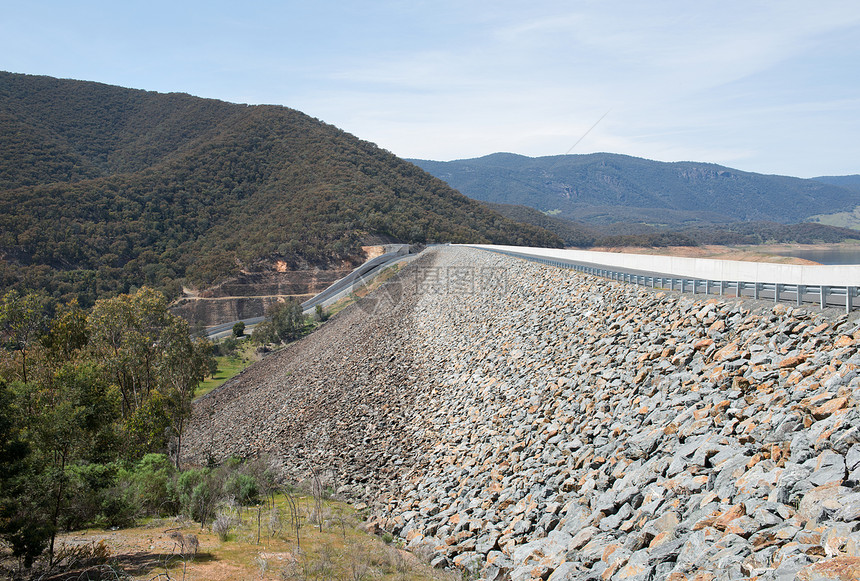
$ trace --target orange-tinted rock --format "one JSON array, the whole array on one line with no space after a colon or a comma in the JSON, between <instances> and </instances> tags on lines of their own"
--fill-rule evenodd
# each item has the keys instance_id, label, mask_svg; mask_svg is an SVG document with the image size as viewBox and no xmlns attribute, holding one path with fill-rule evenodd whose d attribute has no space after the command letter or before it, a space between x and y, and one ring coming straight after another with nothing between
<instances>
[{"instance_id":1,"label":"orange-tinted rock","mask_svg":"<svg viewBox=\"0 0 860 581\"><path fill-rule=\"evenodd\" d=\"M714 340L706 338L700 340L694 344L694 350L704 351L709 347L714 344Z\"/></svg>"},{"instance_id":2,"label":"orange-tinted rock","mask_svg":"<svg viewBox=\"0 0 860 581\"><path fill-rule=\"evenodd\" d=\"M713 357L715 361L719 361L730 360L736 357L740 352L740 348L736 342L732 342L716 352Z\"/></svg>"},{"instance_id":3,"label":"orange-tinted rock","mask_svg":"<svg viewBox=\"0 0 860 581\"><path fill-rule=\"evenodd\" d=\"M641 564L628 563L617 572L615 578L621 580L627 579L635 576L646 571L647 567L645 565Z\"/></svg>"},{"instance_id":4,"label":"orange-tinted rock","mask_svg":"<svg viewBox=\"0 0 860 581\"><path fill-rule=\"evenodd\" d=\"M826 418L838 410L846 408L850 400L846 397L837 397L819 406L812 409L811 412L814 417L819 420Z\"/></svg>"},{"instance_id":5,"label":"orange-tinted rock","mask_svg":"<svg viewBox=\"0 0 860 581\"><path fill-rule=\"evenodd\" d=\"M744 515L745 515L745 507L741 504L737 504L728 509L714 521L714 528L721 530L725 530L727 526L731 521Z\"/></svg>"},{"instance_id":6,"label":"orange-tinted rock","mask_svg":"<svg viewBox=\"0 0 860 581\"><path fill-rule=\"evenodd\" d=\"M794 368L807 360L808 355L804 354L800 354L794 356L788 357L784 359L779 363L778 367L782 369Z\"/></svg>"},{"instance_id":7,"label":"orange-tinted rock","mask_svg":"<svg viewBox=\"0 0 860 581\"><path fill-rule=\"evenodd\" d=\"M806 567L797 573L795 579L799 581L857 581L860 577L860 558L856 557L840 556L830 559L826 559L813 564Z\"/></svg>"}]
</instances>

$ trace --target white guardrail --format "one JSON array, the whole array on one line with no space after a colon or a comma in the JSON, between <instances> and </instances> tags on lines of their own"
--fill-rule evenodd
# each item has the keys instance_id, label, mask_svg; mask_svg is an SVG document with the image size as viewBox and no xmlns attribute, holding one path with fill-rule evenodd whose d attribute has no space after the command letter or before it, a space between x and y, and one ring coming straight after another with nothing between
<instances>
[{"instance_id":1,"label":"white guardrail","mask_svg":"<svg viewBox=\"0 0 860 581\"><path fill-rule=\"evenodd\" d=\"M463 245L518 257L564 268L569 268L617 280L658 288L723 295L733 292L734 296L747 296L757 299L773 298L774 302L790 301L800 305L804 302L818 303L824 309L827 305L844 307L847 313L851 311L860 286L860 265L795 265L668 256L495 245Z\"/></svg>"}]
</instances>

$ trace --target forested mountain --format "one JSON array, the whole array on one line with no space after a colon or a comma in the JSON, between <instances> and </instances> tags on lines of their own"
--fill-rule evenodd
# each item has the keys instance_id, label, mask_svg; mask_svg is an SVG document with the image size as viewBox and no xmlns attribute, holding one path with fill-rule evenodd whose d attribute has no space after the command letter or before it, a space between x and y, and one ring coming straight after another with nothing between
<instances>
[{"instance_id":1,"label":"forested mountain","mask_svg":"<svg viewBox=\"0 0 860 581\"><path fill-rule=\"evenodd\" d=\"M559 246L562 241L545 230L513 222L452 190L447 184L374 145L286 107L237 105L180 94L161 94L94 83L0 72L0 287L21 286L44 289L56 297L80 296L86 304L105 293L123 292L145 284L176 295L182 283L204 287L244 269L264 268L276 259L297 266L321 266L361 260L361 242L371 236L409 242L484 242Z\"/></svg>"},{"instance_id":2,"label":"forested mountain","mask_svg":"<svg viewBox=\"0 0 860 581\"><path fill-rule=\"evenodd\" d=\"M854 175L838 176L824 176L813 178L817 181L846 188L860 191L860 174L852 174Z\"/></svg>"},{"instance_id":3,"label":"forested mountain","mask_svg":"<svg viewBox=\"0 0 860 581\"><path fill-rule=\"evenodd\" d=\"M752 245L778 243L793 244L829 244L852 240L860 240L860 230L810 222L783 224L768 221L736 222L729 224L702 224L680 228L658 228L645 224L620 222L590 226L582 223L547 215L537 210L524 206L482 202L487 206L512 220L545 228L560 237L567 246L586 248L597 246L602 247L639 246L648 247L687 246L705 244L740 245Z\"/></svg>"},{"instance_id":4,"label":"forested mountain","mask_svg":"<svg viewBox=\"0 0 860 581\"><path fill-rule=\"evenodd\" d=\"M587 247L592 246L599 237L598 233L584 224L570 220L557 218L543 213L533 208L521 205L505 204L484 202L484 205L510 219L515 221L540 227L553 233L563 240L566 246Z\"/></svg>"},{"instance_id":5,"label":"forested mountain","mask_svg":"<svg viewBox=\"0 0 860 581\"><path fill-rule=\"evenodd\" d=\"M665 226L726 223L738 221L766 220L784 223L799 222L813 215L848 210L860 205L860 192L815 180L745 172L713 164L689 162L667 163L608 153L531 158L507 153L498 153L479 158L446 162L410 160L470 197L487 202L525 205L566 218L594 224L621 222L639 222Z\"/></svg>"}]
</instances>

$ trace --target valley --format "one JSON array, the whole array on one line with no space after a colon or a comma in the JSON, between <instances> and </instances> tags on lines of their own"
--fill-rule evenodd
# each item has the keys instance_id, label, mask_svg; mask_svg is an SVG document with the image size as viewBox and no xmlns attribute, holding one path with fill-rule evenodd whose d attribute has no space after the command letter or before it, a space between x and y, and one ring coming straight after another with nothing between
<instances>
[{"instance_id":1,"label":"valley","mask_svg":"<svg viewBox=\"0 0 860 581\"><path fill-rule=\"evenodd\" d=\"M608 153L532 158L507 153L450 162L410 161L292 108L246 104L0 71L0 523L2 571L15 579L57 574L55 541L72 543L107 563L101 541L115 545L112 575L142 578L352 578L620 581L841 581L860 578L860 317L850 311L853 281L818 282L819 297L841 288L846 308L829 309L644 288L457 245L486 244L714 258L793 265L858 257L856 221L860 198L857 175L807 179L753 173L708 163L667 163ZM306 317L297 303L314 296L370 259L407 246L426 249ZM219 343L191 337L199 328L266 316L250 339L228 323ZM289 512L293 524L319 524L318 547L302 549L280 520ZM176 561L171 543L195 534L206 547L197 563ZM269 545L260 541L268 510ZM219 376L212 353L227 361ZM805 280L793 290L803 300Z\"/></svg>"},{"instance_id":2,"label":"valley","mask_svg":"<svg viewBox=\"0 0 860 581\"><path fill-rule=\"evenodd\" d=\"M408 548L426 553L436 567L456 567L490 579L627 579L806 578L833 567L848 571L860 566L856 483L860 478L860 403L857 399L860 329L857 316L748 300L705 298L649 290L464 248L445 247L429 251L372 295L341 312L313 335L268 358L197 402L186 449L191 463L232 454L267 456L289 479L300 479L317 469L339 493L370 503L373 526L401 537Z\"/></svg>"}]
</instances>

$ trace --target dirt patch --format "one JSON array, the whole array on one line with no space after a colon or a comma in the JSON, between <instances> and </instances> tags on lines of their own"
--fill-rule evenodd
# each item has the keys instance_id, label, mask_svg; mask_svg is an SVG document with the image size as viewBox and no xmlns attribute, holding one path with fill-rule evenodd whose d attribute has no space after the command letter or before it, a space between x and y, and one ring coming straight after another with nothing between
<instances>
[{"instance_id":1,"label":"dirt patch","mask_svg":"<svg viewBox=\"0 0 860 581\"><path fill-rule=\"evenodd\" d=\"M621 247L615 248L597 247L590 250L606 252L677 256L683 257L773 263L783 264L816 265L813 261L794 257L778 255L774 252L787 252L797 247L792 245L775 245L741 246L734 247L718 245L705 245L696 247L676 246L655 248L641 247ZM807 249L829 248L834 245L803 245Z\"/></svg>"},{"instance_id":2,"label":"dirt patch","mask_svg":"<svg viewBox=\"0 0 860 581\"><path fill-rule=\"evenodd\" d=\"M362 246L362 250L364 251L366 256L366 260L370 260L379 256L385 253L385 246L379 245L374 245L372 246Z\"/></svg>"},{"instance_id":3,"label":"dirt patch","mask_svg":"<svg viewBox=\"0 0 860 581\"><path fill-rule=\"evenodd\" d=\"M363 577L384 580L405 580L428 581L435 578L450 581L454 576L434 570L411 554L385 543L378 537L367 533L361 526L362 517L347 503L334 500L324 501L322 512L325 518L322 528L309 518L313 508L313 498L295 495L301 514L300 539L298 543L286 512L284 496L277 495L276 509L260 507L264 525L258 529L257 507L242 508L238 513L239 523L231 528L226 540L222 540L207 527L203 529L196 523L174 519L156 519L147 525L117 530L92 529L67 533L58 537L57 546L96 546L102 541L109 551L107 563L42 576L43 581L59 581L102 578L119 579L131 578L140 580L169 579L228 581L239 579L277 580L288 578L348 579L361 571ZM199 542L199 550L194 554L183 555L171 535L178 532L184 536L195 535ZM271 528L271 522L280 522L276 529ZM277 513L278 521L270 520Z\"/></svg>"}]
</instances>

